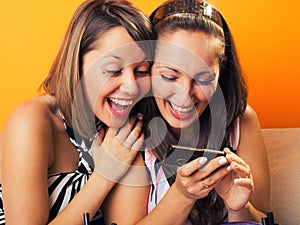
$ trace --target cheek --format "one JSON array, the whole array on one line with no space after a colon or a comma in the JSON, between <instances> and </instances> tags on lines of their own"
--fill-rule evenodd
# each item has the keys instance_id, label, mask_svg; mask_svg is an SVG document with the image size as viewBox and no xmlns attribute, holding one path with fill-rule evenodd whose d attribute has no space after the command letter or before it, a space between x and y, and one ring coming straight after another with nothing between
<instances>
[{"instance_id":1,"label":"cheek","mask_svg":"<svg viewBox=\"0 0 300 225\"><path fill-rule=\"evenodd\" d=\"M91 104L93 108L92 109L94 113L98 116L101 116L98 111L103 112L103 107L106 101L107 93L109 93L109 90L107 90L108 86L107 85L103 85L100 91L98 88L98 92L93 103L94 104ZM100 117L99 119L101 119Z\"/></svg>"},{"instance_id":2,"label":"cheek","mask_svg":"<svg viewBox=\"0 0 300 225\"><path fill-rule=\"evenodd\" d=\"M203 101L209 101L213 96L216 90L217 86L217 82L216 82L212 84L207 86L199 86L195 89L197 90L195 96L196 94L197 98L202 100Z\"/></svg>"},{"instance_id":3,"label":"cheek","mask_svg":"<svg viewBox=\"0 0 300 225\"><path fill-rule=\"evenodd\" d=\"M137 80L137 84L142 95L144 95L150 91L151 83L150 76L146 76L148 77L144 77Z\"/></svg>"},{"instance_id":4,"label":"cheek","mask_svg":"<svg viewBox=\"0 0 300 225\"><path fill-rule=\"evenodd\" d=\"M84 86L84 89L88 99L91 105L95 104L95 103L99 97L99 95L101 96L108 89L112 87L110 80L110 76L104 74L102 70L101 70L97 67L94 66L90 68L88 72L83 75L81 81Z\"/></svg>"},{"instance_id":5,"label":"cheek","mask_svg":"<svg viewBox=\"0 0 300 225\"><path fill-rule=\"evenodd\" d=\"M169 96L173 94L174 90L174 85L169 82L164 81L161 79L157 77L152 77L152 85L153 95L156 97L163 98L167 98Z\"/></svg>"}]
</instances>

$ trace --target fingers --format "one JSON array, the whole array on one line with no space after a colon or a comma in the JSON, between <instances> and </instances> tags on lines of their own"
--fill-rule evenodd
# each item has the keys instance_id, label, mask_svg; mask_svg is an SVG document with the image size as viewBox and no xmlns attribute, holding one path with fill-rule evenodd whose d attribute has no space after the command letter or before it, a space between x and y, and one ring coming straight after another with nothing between
<instances>
[{"instance_id":1,"label":"fingers","mask_svg":"<svg viewBox=\"0 0 300 225\"><path fill-rule=\"evenodd\" d=\"M230 151L230 150L226 148L223 150L227 153L226 156L227 159L230 163L231 168L236 172L238 177L241 178L246 178L250 179L251 177L251 173L250 166L241 158L235 154L231 152Z\"/></svg>"},{"instance_id":2,"label":"fingers","mask_svg":"<svg viewBox=\"0 0 300 225\"><path fill-rule=\"evenodd\" d=\"M112 128L108 128L104 138L107 140L112 140L115 138L124 146L129 149L136 150L140 150L141 147L143 143L144 137L142 133L142 117L138 117L135 119L136 118L131 118L125 125L118 130L116 130Z\"/></svg>"},{"instance_id":3,"label":"fingers","mask_svg":"<svg viewBox=\"0 0 300 225\"><path fill-rule=\"evenodd\" d=\"M201 157L194 160L180 167L179 166L177 173L181 175L180 176L184 177L188 177L193 176L194 182L201 182L205 188L213 186L216 183L226 175L231 169L232 168L226 166L228 162L227 161L225 157L221 156L214 159L208 162L208 159L205 157Z\"/></svg>"},{"instance_id":4,"label":"fingers","mask_svg":"<svg viewBox=\"0 0 300 225\"><path fill-rule=\"evenodd\" d=\"M248 189L250 192L251 194L254 190L254 181L252 179L246 178L235 178L234 180L234 184L240 187L242 187Z\"/></svg>"},{"instance_id":5,"label":"fingers","mask_svg":"<svg viewBox=\"0 0 300 225\"><path fill-rule=\"evenodd\" d=\"M232 168L237 174L239 178L245 178L250 179L251 177L251 171L248 165L243 165L239 164L236 162L231 162L231 164L230 164Z\"/></svg>"},{"instance_id":6,"label":"fingers","mask_svg":"<svg viewBox=\"0 0 300 225\"><path fill-rule=\"evenodd\" d=\"M207 161L208 160L207 157L200 157L196 159L178 168L177 174L178 173L182 174L180 175L186 177L188 177L189 176L198 170L199 170L200 167L204 165Z\"/></svg>"},{"instance_id":7,"label":"fingers","mask_svg":"<svg viewBox=\"0 0 300 225\"><path fill-rule=\"evenodd\" d=\"M206 157L201 157L190 162L180 167L177 172L176 184L186 196L195 199L203 198L214 188L225 197L231 199L236 190L240 190L239 191L247 194L252 192L254 188L254 184L249 165L241 158L237 155L233 153L228 149L225 148L226 156L220 156L208 161Z\"/></svg>"},{"instance_id":8,"label":"fingers","mask_svg":"<svg viewBox=\"0 0 300 225\"><path fill-rule=\"evenodd\" d=\"M139 139L141 133L142 127L142 122L140 119L132 130L127 137L125 141L125 146L130 147Z\"/></svg>"},{"instance_id":9,"label":"fingers","mask_svg":"<svg viewBox=\"0 0 300 225\"><path fill-rule=\"evenodd\" d=\"M238 163L239 164L243 165L247 165L243 159L238 156L234 153L232 152L227 148L224 149L224 150L226 153L226 157L230 163L231 162L234 161Z\"/></svg>"},{"instance_id":10,"label":"fingers","mask_svg":"<svg viewBox=\"0 0 300 225\"><path fill-rule=\"evenodd\" d=\"M177 176L175 182L177 187L179 187L182 193L186 196L193 199L199 199L204 197L208 195L209 193L223 177L227 175L229 171L226 166L227 162L226 158L222 156L223 157L218 157L210 161L205 157L201 157L190 162L180 167L177 172Z\"/></svg>"},{"instance_id":11,"label":"fingers","mask_svg":"<svg viewBox=\"0 0 300 225\"><path fill-rule=\"evenodd\" d=\"M204 178L202 179L202 183L205 188L209 188L208 187L211 189L215 187L219 181L225 177L230 171L231 169L229 167L223 166L218 169L214 171L210 174Z\"/></svg>"},{"instance_id":12,"label":"fingers","mask_svg":"<svg viewBox=\"0 0 300 225\"><path fill-rule=\"evenodd\" d=\"M126 139L129 134L131 130L130 123L125 123L127 124L123 125L123 127L121 127L117 133L117 135L119 139L120 140L124 140L122 141L126 140Z\"/></svg>"},{"instance_id":13,"label":"fingers","mask_svg":"<svg viewBox=\"0 0 300 225\"><path fill-rule=\"evenodd\" d=\"M240 186L243 186L244 187L253 189L253 181L251 179L245 178L236 178L235 180L234 178L234 183Z\"/></svg>"},{"instance_id":14,"label":"fingers","mask_svg":"<svg viewBox=\"0 0 300 225\"><path fill-rule=\"evenodd\" d=\"M211 172L215 170L221 166L222 166L228 163L228 161L225 156L220 156L218 157L217 157L209 161L210 162L206 164L206 165L201 168L202 171L209 171Z\"/></svg>"},{"instance_id":15,"label":"fingers","mask_svg":"<svg viewBox=\"0 0 300 225\"><path fill-rule=\"evenodd\" d=\"M227 174L230 170L229 166L228 168L228 163L227 159L223 156L221 156L213 159L204 165L204 166L199 169L199 173L202 178L202 182L203 180L206 185L203 186L207 186L211 187L215 184Z\"/></svg>"},{"instance_id":16,"label":"fingers","mask_svg":"<svg viewBox=\"0 0 300 225\"><path fill-rule=\"evenodd\" d=\"M144 141L144 134L141 134L141 135L135 142L131 147L131 149L135 151L139 151L143 145Z\"/></svg>"},{"instance_id":17,"label":"fingers","mask_svg":"<svg viewBox=\"0 0 300 225\"><path fill-rule=\"evenodd\" d=\"M117 135L118 140L122 143L128 148L134 149L136 150L140 149L141 145L142 144L141 139L143 140L144 139L139 137L141 137L142 127L142 121L139 117L135 119L130 119L129 123L126 124L122 127L120 129Z\"/></svg>"},{"instance_id":18,"label":"fingers","mask_svg":"<svg viewBox=\"0 0 300 225\"><path fill-rule=\"evenodd\" d=\"M177 172L181 174L181 176L189 176L197 171L200 173L199 177L205 178L206 177L221 167L227 164L229 164L228 163L227 159L223 156L219 156L221 157L218 157L209 161L208 161L207 157L200 157L180 167L179 168ZM229 167L228 170L230 169Z\"/></svg>"}]
</instances>

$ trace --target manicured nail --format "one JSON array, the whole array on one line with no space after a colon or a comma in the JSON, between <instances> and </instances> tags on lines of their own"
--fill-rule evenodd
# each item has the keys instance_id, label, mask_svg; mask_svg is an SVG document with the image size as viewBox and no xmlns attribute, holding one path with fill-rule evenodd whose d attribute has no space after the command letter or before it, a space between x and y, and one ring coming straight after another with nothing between
<instances>
[{"instance_id":1,"label":"manicured nail","mask_svg":"<svg viewBox=\"0 0 300 225\"><path fill-rule=\"evenodd\" d=\"M229 166L225 169L228 171L231 171L232 170L231 166Z\"/></svg>"},{"instance_id":2,"label":"manicured nail","mask_svg":"<svg viewBox=\"0 0 300 225\"><path fill-rule=\"evenodd\" d=\"M201 165L205 164L207 161L208 160L207 157L201 157L199 161Z\"/></svg>"},{"instance_id":3,"label":"manicured nail","mask_svg":"<svg viewBox=\"0 0 300 225\"><path fill-rule=\"evenodd\" d=\"M226 163L227 161L225 157L223 157L219 160L219 164L222 165Z\"/></svg>"},{"instance_id":4,"label":"manicured nail","mask_svg":"<svg viewBox=\"0 0 300 225\"><path fill-rule=\"evenodd\" d=\"M234 183L236 184L240 183L240 179L239 178L235 178L237 179L234 179Z\"/></svg>"},{"instance_id":5,"label":"manicured nail","mask_svg":"<svg viewBox=\"0 0 300 225\"><path fill-rule=\"evenodd\" d=\"M238 184L246 181L248 179L244 178L235 178L234 181L235 184Z\"/></svg>"},{"instance_id":6,"label":"manicured nail","mask_svg":"<svg viewBox=\"0 0 300 225\"><path fill-rule=\"evenodd\" d=\"M143 114L142 113L138 113L137 116L137 117L139 120L143 120Z\"/></svg>"}]
</instances>

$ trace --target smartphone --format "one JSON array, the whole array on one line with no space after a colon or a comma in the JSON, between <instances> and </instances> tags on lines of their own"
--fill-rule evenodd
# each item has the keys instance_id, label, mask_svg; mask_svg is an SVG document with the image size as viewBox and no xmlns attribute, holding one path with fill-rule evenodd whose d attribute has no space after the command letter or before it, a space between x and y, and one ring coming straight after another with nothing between
<instances>
[{"instance_id":1,"label":"smartphone","mask_svg":"<svg viewBox=\"0 0 300 225\"><path fill-rule=\"evenodd\" d=\"M167 178L169 183L170 178L172 180L175 178L177 170L178 167L183 165L199 157L204 156L208 158L208 160L210 160L216 157L221 156L225 156L226 154L225 152L216 150L206 149L196 148L171 144L169 147L170 149L170 153L168 157L163 161L161 163L162 167Z\"/></svg>"},{"instance_id":2,"label":"smartphone","mask_svg":"<svg viewBox=\"0 0 300 225\"><path fill-rule=\"evenodd\" d=\"M176 145L170 145L171 154L165 159L164 163L167 164L177 166L181 166L199 157L204 156L208 158L208 160L210 160L216 157L221 156L225 156L225 152L216 150L198 148Z\"/></svg>"}]
</instances>

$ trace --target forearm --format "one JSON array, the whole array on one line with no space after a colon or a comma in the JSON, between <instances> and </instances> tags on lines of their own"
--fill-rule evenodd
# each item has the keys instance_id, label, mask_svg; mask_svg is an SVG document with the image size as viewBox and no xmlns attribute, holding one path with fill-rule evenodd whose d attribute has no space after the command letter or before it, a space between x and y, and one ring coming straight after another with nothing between
<instances>
[{"instance_id":1,"label":"forearm","mask_svg":"<svg viewBox=\"0 0 300 225\"><path fill-rule=\"evenodd\" d=\"M59 224L63 224L82 225L83 221L83 213L87 211L90 215L90 218L92 218L103 202L105 198L110 191L113 187L115 183L107 180L94 172L79 193L75 195L74 199L71 202L50 224L52 225Z\"/></svg>"},{"instance_id":2,"label":"forearm","mask_svg":"<svg viewBox=\"0 0 300 225\"><path fill-rule=\"evenodd\" d=\"M231 222L242 221L246 221L261 222L261 218L266 216L265 213L262 212L258 210L249 202L244 206L244 207L239 210L233 211L234 210L229 210L228 213L228 221Z\"/></svg>"},{"instance_id":3,"label":"forearm","mask_svg":"<svg viewBox=\"0 0 300 225\"><path fill-rule=\"evenodd\" d=\"M179 192L173 185L167 193L159 203L153 210L153 211L136 224L139 225L155 224L159 223L161 225L183 225L186 220L195 202L195 200L185 197L181 194Z\"/></svg>"}]
</instances>

